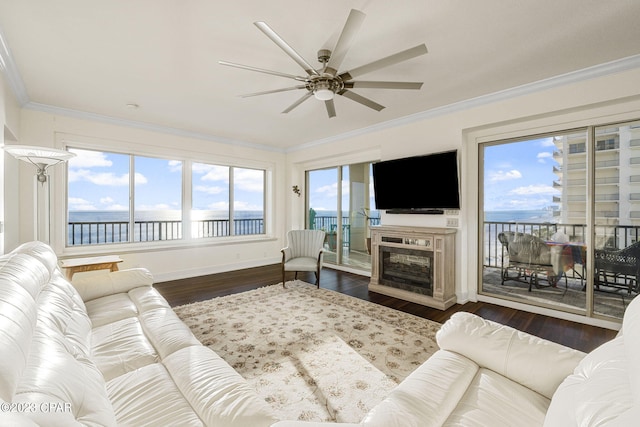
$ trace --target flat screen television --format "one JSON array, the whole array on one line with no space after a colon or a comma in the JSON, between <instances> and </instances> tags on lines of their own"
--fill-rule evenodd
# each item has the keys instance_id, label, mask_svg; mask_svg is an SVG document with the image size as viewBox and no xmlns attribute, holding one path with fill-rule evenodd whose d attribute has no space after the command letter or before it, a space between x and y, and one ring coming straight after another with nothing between
<instances>
[{"instance_id":1,"label":"flat screen television","mask_svg":"<svg viewBox=\"0 0 640 427\"><path fill-rule=\"evenodd\" d=\"M378 162L372 165L373 178L376 209L385 210L389 213L441 213L445 209L460 209L457 150Z\"/></svg>"}]
</instances>

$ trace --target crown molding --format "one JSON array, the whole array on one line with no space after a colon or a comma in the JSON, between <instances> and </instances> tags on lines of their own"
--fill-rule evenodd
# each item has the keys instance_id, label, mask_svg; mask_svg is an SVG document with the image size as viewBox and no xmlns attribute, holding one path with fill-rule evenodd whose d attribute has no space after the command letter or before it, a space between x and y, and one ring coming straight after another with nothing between
<instances>
[{"instance_id":1,"label":"crown molding","mask_svg":"<svg viewBox=\"0 0 640 427\"><path fill-rule=\"evenodd\" d=\"M0 29L0 71L2 71L5 76L7 83L17 100L20 106L24 106L29 100L26 88L19 72L18 71L14 61L12 55L1 28Z\"/></svg>"},{"instance_id":2,"label":"crown molding","mask_svg":"<svg viewBox=\"0 0 640 427\"><path fill-rule=\"evenodd\" d=\"M264 151L278 152L283 153L284 149L262 144L251 143L244 141L238 140L176 128L137 121L111 117L99 114L70 109L44 104L29 101L22 107L26 109L64 116L114 125L128 127L183 137L197 139L241 147L256 149Z\"/></svg>"}]
</instances>

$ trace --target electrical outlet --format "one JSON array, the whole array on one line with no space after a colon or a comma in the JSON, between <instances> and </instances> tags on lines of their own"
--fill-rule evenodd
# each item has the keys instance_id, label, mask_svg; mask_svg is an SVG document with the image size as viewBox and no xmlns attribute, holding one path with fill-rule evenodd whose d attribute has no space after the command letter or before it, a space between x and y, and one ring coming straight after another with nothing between
<instances>
[{"instance_id":1,"label":"electrical outlet","mask_svg":"<svg viewBox=\"0 0 640 427\"><path fill-rule=\"evenodd\" d=\"M445 210L445 215L459 215L459 210L455 209L451 210Z\"/></svg>"},{"instance_id":2,"label":"electrical outlet","mask_svg":"<svg viewBox=\"0 0 640 427\"><path fill-rule=\"evenodd\" d=\"M458 227L459 223L458 218L447 218L446 222L446 226L449 227Z\"/></svg>"}]
</instances>

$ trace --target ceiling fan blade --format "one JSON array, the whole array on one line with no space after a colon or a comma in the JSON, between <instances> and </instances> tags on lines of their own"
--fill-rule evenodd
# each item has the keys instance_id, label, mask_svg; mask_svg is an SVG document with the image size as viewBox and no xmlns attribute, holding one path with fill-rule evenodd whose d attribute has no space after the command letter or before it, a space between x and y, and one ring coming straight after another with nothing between
<instances>
[{"instance_id":1,"label":"ceiling fan blade","mask_svg":"<svg viewBox=\"0 0 640 427\"><path fill-rule=\"evenodd\" d=\"M297 86L279 89L265 91L259 92L240 95L243 98L256 96L275 93L288 91L300 89L306 89L306 85L299 85Z\"/></svg>"},{"instance_id":2,"label":"ceiling fan blade","mask_svg":"<svg viewBox=\"0 0 640 427\"><path fill-rule=\"evenodd\" d=\"M428 53L425 43L398 53L386 57L346 72L340 75L343 81L350 80L364 74L383 68L393 65L398 63Z\"/></svg>"},{"instance_id":3,"label":"ceiling fan blade","mask_svg":"<svg viewBox=\"0 0 640 427\"><path fill-rule=\"evenodd\" d=\"M338 92L338 94L346 97L354 101L373 109L377 111L380 111L385 108L385 107L369 99L348 90L343 89L342 91Z\"/></svg>"},{"instance_id":4,"label":"ceiling fan blade","mask_svg":"<svg viewBox=\"0 0 640 427\"><path fill-rule=\"evenodd\" d=\"M259 21L254 23L259 29L286 53L307 72L308 75L319 75L319 73L301 56L288 44L272 29L264 22Z\"/></svg>"},{"instance_id":5,"label":"ceiling fan blade","mask_svg":"<svg viewBox=\"0 0 640 427\"><path fill-rule=\"evenodd\" d=\"M421 89L423 82L400 82L378 81L352 81L350 82L345 82L344 87L348 89L353 88L365 88L388 89Z\"/></svg>"},{"instance_id":6,"label":"ceiling fan blade","mask_svg":"<svg viewBox=\"0 0 640 427\"><path fill-rule=\"evenodd\" d=\"M308 91L308 92L282 112L283 114L291 111L302 103L308 99L313 95L311 91Z\"/></svg>"},{"instance_id":7,"label":"ceiling fan blade","mask_svg":"<svg viewBox=\"0 0 640 427\"><path fill-rule=\"evenodd\" d=\"M328 62L325 71L335 76L349 49L356 34L359 30L366 16L364 13L355 9L352 9L349 15Z\"/></svg>"},{"instance_id":8,"label":"ceiling fan blade","mask_svg":"<svg viewBox=\"0 0 640 427\"><path fill-rule=\"evenodd\" d=\"M285 73L255 67L224 61L218 61L219 64L226 66L237 68L269 74L282 77L294 79L300 81L305 81L306 79L305 77L297 76Z\"/></svg>"},{"instance_id":9,"label":"ceiling fan blade","mask_svg":"<svg viewBox=\"0 0 640 427\"><path fill-rule=\"evenodd\" d=\"M333 99L331 99L325 101L325 104L328 115L329 118L336 117L336 113L335 106Z\"/></svg>"}]
</instances>

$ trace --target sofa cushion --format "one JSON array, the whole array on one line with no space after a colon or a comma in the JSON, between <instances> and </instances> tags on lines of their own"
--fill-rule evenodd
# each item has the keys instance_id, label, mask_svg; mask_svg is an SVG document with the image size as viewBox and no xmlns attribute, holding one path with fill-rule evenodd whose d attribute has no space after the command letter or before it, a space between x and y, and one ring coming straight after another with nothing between
<instances>
[{"instance_id":1,"label":"sofa cushion","mask_svg":"<svg viewBox=\"0 0 640 427\"><path fill-rule=\"evenodd\" d=\"M443 424L443 426L487 427L540 426L544 421L550 401L545 397L524 386L513 381L491 370L480 368L478 372L451 414Z\"/></svg>"},{"instance_id":2,"label":"sofa cushion","mask_svg":"<svg viewBox=\"0 0 640 427\"><path fill-rule=\"evenodd\" d=\"M250 388L242 377L238 374L223 360L208 348L201 346L191 346L175 352L160 363L152 364L113 379L107 383L108 392L113 403L119 424L124 425L149 426L199 426L203 425L227 427L264 427L272 425L276 420L267 415L270 411L265 402L260 400Z\"/></svg>"},{"instance_id":3,"label":"sofa cushion","mask_svg":"<svg viewBox=\"0 0 640 427\"><path fill-rule=\"evenodd\" d=\"M137 317L131 317L94 328L92 340L92 357L102 373L106 381L131 371L158 361L158 355L146 336L144 331Z\"/></svg>"},{"instance_id":4,"label":"sofa cushion","mask_svg":"<svg viewBox=\"0 0 640 427\"><path fill-rule=\"evenodd\" d=\"M129 318L135 317L139 314L138 309L126 292L118 294L110 295L88 301L85 303L87 311L94 329L95 328Z\"/></svg>"},{"instance_id":5,"label":"sofa cushion","mask_svg":"<svg viewBox=\"0 0 640 427\"><path fill-rule=\"evenodd\" d=\"M459 353L472 360L480 366L490 369L516 382L524 385L550 399L561 382L569 375L584 356L584 353L543 339L466 312L457 312L447 321L435 335L440 348Z\"/></svg>"}]
</instances>

